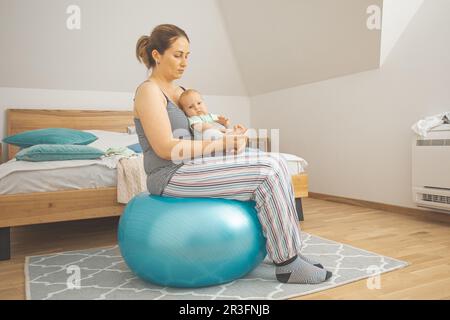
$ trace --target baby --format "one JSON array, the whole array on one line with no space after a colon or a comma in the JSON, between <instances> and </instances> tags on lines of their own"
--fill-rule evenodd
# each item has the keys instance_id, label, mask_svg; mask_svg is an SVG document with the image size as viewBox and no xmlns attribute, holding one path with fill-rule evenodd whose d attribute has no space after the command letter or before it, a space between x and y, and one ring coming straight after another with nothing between
<instances>
[{"instance_id":1,"label":"baby","mask_svg":"<svg viewBox=\"0 0 450 320\"><path fill-rule=\"evenodd\" d=\"M189 126L193 131L195 139L217 139L221 137L225 134L236 135L241 135L246 133L247 129L241 125L236 125L232 128L230 128L230 120L222 115L217 115L209 112L205 103L204 103L200 93L192 89L188 89L182 93L179 99L179 105L188 118Z\"/></svg>"}]
</instances>

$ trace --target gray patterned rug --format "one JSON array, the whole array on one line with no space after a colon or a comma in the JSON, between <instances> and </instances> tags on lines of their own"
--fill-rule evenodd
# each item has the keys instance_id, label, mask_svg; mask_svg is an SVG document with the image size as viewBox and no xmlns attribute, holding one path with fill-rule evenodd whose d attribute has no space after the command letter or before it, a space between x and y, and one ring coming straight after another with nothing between
<instances>
[{"instance_id":1,"label":"gray patterned rug","mask_svg":"<svg viewBox=\"0 0 450 320\"><path fill-rule=\"evenodd\" d=\"M138 279L128 268L121 257L118 246L27 257L25 265L27 299L37 300L58 299L70 300L79 299L87 300L94 299L138 299L142 300L147 299L163 300L168 299L224 300L233 299L285 299L313 293L367 278L366 282L368 289L376 289L383 285L380 274L407 266L408 263L329 240L303 233L303 246L302 253L306 256L321 262L327 269L333 272L333 277L325 283L314 285L283 284L277 281L274 274L274 266L267 258L254 270L243 278L223 285L196 289L180 289L156 286Z\"/></svg>"}]
</instances>

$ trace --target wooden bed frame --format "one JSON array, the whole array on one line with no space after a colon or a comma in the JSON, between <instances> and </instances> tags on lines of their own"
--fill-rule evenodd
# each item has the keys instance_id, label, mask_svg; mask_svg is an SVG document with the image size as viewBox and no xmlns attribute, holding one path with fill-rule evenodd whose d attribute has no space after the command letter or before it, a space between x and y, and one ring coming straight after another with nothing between
<instances>
[{"instance_id":1,"label":"wooden bed frame","mask_svg":"<svg viewBox=\"0 0 450 320\"><path fill-rule=\"evenodd\" d=\"M115 216L120 216L125 206L117 202L117 187L107 187L103 188L74 190L4 195L0 195L0 260L10 260L10 228L12 227L45 223ZM127 132L127 126L134 126L132 111L67 110L19 109L7 109L7 136L30 130L54 127L67 128L82 130L104 130L118 132ZM303 174L292 178L296 199L296 203L299 219L303 221L303 214L301 202L301 197L308 196L308 188L307 175ZM8 159L12 159L18 151L17 147L8 144ZM270 145L269 140L265 140L264 150L270 151Z\"/></svg>"}]
</instances>

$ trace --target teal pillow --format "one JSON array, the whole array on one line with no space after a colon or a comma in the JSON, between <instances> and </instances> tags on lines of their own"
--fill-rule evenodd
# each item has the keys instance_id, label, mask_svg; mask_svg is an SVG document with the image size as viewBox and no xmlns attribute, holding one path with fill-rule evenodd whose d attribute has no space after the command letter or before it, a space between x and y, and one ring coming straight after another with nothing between
<instances>
[{"instance_id":1,"label":"teal pillow","mask_svg":"<svg viewBox=\"0 0 450 320\"><path fill-rule=\"evenodd\" d=\"M77 145L86 145L93 142L98 139L94 134L79 130L63 128L47 128L45 129L40 129L27 131L10 136L3 139L4 143L15 145L24 148L41 144L58 144L62 145L66 144Z\"/></svg>"},{"instance_id":2,"label":"teal pillow","mask_svg":"<svg viewBox=\"0 0 450 320\"><path fill-rule=\"evenodd\" d=\"M82 160L95 159L99 158L104 155L104 152L96 148L84 145L67 145L45 144L37 145L27 148L23 149L16 154L16 160L37 162L44 161L78 160Z\"/></svg>"},{"instance_id":3,"label":"teal pillow","mask_svg":"<svg viewBox=\"0 0 450 320\"><path fill-rule=\"evenodd\" d=\"M140 143L135 143L137 144L133 144L126 147L132 150L137 153L143 153L142 147L141 147Z\"/></svg>"}]
</instances>

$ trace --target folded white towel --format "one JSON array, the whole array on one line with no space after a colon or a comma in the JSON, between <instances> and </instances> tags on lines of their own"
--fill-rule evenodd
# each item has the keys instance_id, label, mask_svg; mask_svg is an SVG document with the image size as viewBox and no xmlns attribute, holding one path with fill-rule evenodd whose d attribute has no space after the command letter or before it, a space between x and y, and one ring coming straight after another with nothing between
<instances>
[{"instance_id":1,"label":"folded white towel","mask_svg":"<svg viewBox=\"0 0 450 320\"><path fill-rule=\"evenodd\" d=\"M442 124L450 123L450 112L445 112L440 114L432 116L427 117L418 121L412 126L412 130L417 134L422 137L426 137L429 131L433 128Z\"/></svg>"}]
</instances>

